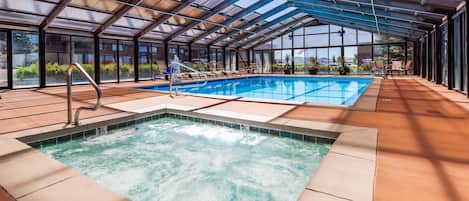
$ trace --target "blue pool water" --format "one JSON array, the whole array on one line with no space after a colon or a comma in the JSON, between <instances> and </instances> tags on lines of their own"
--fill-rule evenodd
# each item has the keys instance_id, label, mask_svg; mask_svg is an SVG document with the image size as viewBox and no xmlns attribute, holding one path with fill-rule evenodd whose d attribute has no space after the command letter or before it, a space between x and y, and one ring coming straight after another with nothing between
<instances>
[{"instance_id":1,"label":"blue pool water","mask_svg":"<svg viewBox=\"0 0 469 201\"><path fill-rule=\"evenodd\" d=\"M301 77L259 76L254 77L209 81L207 85L203 87L199 87L194 83L189 83L181 84L179 91L184 92L199 94L231 96L253 98L270 99L286 101L307 102L323 104L346 105L353 105L371 82L372 78L329 77ZM144 87L147 89L162 91L169 91L169 85L161 85L157 86Z\"/></svg>"},{"instance_id":2,"label":"blue pool water","mask_svg":"<svg viewBox=\"0 0 469 201\"><path fill-rule=\"evenodd\" d=\"M288 201L296 200L317 168L320 162L330 149L330 145L324 144L318 144L281 137L276 137L266 134L191 121L169 118L163 118L111 131L107 134L89 138L85 140L75 140L55 145L44 147L40 150L74 168L107 188L127 196L134 201Z\"/></svg>"}]
</instances>

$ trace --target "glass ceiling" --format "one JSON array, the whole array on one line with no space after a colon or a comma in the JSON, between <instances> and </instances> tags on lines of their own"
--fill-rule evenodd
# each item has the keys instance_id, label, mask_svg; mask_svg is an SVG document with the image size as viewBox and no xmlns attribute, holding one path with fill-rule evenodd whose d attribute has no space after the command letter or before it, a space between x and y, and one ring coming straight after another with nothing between
<instances>
[{"instance_id":1,"label":"glass ceiling","mask_svg":"<svg viewBox=\"0 0 469 201\"><path fill-rule=\"evenodd\" d=\"M375 0L376 18L373 14L371 2L357 0L268 0L167 0L1 0L0 5L0 24L20 26L34 26L85 32L92 34L132 37L209 45L238 47L252 40L262 40L294 27L314 20L325 23L330 23L366 31L375 32L413 39L417 38L441 23L445 16L454 13L463 0L442 1L432 0L421 2L410 0L397 0L393 1Z\"/></svg>"}]
</instances>

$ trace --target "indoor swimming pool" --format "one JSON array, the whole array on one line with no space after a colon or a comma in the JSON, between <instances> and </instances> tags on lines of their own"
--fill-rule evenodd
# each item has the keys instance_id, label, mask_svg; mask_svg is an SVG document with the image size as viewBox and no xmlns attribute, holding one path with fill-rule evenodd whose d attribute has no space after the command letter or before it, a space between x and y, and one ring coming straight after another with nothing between
<instances>
[{"instance_id":1,"label":"indoor swimming pool","mask_svg":"<svg viewBox=\"0 0 469 201\"><path fill-rule=\"evenodd\" d=\"M210 81L206 85L201 87L199 83L190 82L177 85L180 92L212 95L231 96L260 99L268 99L284 101L301 102L350 106L354 104L366 89L373 79L369 78L341 77L317 77L295 76L255 76L253 77L235 78ZM147 89L162 91L169 91L169 85L160 85L156 86L144 87Z\"/></svg>"}]
</instances>

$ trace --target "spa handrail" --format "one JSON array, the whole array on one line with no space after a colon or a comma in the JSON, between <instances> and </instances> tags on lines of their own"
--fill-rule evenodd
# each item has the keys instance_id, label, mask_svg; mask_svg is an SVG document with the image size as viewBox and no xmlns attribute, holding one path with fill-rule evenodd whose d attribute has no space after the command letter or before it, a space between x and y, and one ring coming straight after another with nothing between
<instances>
[{"instance_id":1,"label":"spa handrail","mask_svg":"<svg viewBox=\"0 0 469 201\"><path fill-rule=\"evenodd\" d=\"M75 67L81 73L94 88L97 94L97 102L94 106L94 107L83 106L79 107L75 113L75 118L74 125L78 126L79 124L79 119L80 111L83 110L90 110L95 111L99 109L101 107L102 103L102 93L101 89L91 77L84 69L80 64L76 63L69 65L68 69L67 70L67 95L68 117L68 124L72 124L72 71Z\"/></svg>"},{"instance_id":2,"label":"spa handrail","mask_svg":"<svg viewBox=\"0 0 469 201\"><path fill-rule=\"evenodd\" d=\"M180 68L181 66L183 67L194 72L198 73L199 75L203 75L204 79L204 83L197 87L204 87L208 82L208 78L207 74L190 67L178 61L180 60L175 56L170 69L170 79L169 88L170 97L174 97L173 93L173 85L175 80L174 80L176 76L174 74L178 73L176 72L175 71L175 65L178 65ZM177 97L178 93L178 89L180 88L176 88L176 92L175 94ZM195 86L191 86L189 87L193 87Z\"/></svg>"}]
</instances>

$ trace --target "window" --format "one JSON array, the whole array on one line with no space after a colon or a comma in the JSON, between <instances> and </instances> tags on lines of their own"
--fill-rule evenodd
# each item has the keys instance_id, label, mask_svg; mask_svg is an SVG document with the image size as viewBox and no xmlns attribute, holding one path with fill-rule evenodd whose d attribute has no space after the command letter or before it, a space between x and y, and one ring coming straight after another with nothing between
<instances>
[{"instance_id":1,"label":"window","mask_svg":"<svg viewBox=\"0 0 469 201\"><path fill-rule=\"evenodd\" d=\"M223 62L224 55L223 54L223 50L221 49L217 49L217 63L216 68L217 66L217 71L222 71L224 69Z\"/></svg>"},{"instance_id":2,"label":"window","mask_svg":"<svg viewBox=\"0 0 469 201\"><path fill-rule=\"evenodd\" d=\"M0 32L0 88L6 87L8 86L7 65L7 33L5 32Z\"/></svg>"},{"instance_id":3,"label":"window","mask_svg":"<svg viewBox=\"0 0 469 201\"><path fill-rule=\"evenodd\" d=\"M149 43L139 43L139 63L138 67L139 71L139 80L151 79L152 78L152 74L151 55L151 44Z\"/></svg>"},{"instance_id":4,"label":"window","mask_svg":"<svg viewBox=\"0 0 469 201\"><path fill-rule=\"evenodd\" d=\"M307 67L307 69L313 68L314 67L318 67L318 61L316 53L316 49L306 49L304 54L305 59L305 63Z\"/></svg>"},{"instance_id":5,"label":"window","mask_svg":"<svg viewBox=\"0 0 469 201\"><path fill-rule=\"evenodd\" d=\"M268 73L272 72L272 52L270 51L264 51L263 54L263 71L264 73Z\"/></svg>"},{"instance_id":6,"label":"window","mask_svg":"<svg viewBox=\"0 0 469 201\"><path fill-rule=\"evenodd\" d=\"M207 48L205 47L201 47L193 46L191 50L192 62L193 68L198 69L204 71L208 70L208 60Z\"/></svg>"},{"instance_id":7,"label":"window","mask_svg":"<svg viewBox=\"0 0 469 201\"><path fill-rule=\"evenodd\" d=\"M46 85L64 85L66 81L67 72L69 64L74 63L79 63L92 78L94 78L94 39L92 38L70 36L54 34L47 34L45 37L46 43L45 50L46 72ZM72 83L81 83L86 82L86 78L77 70L75 68L72 72Z\"/></svg>"},{"instance_id":8,"label":"window","mask_svg":"<svg viewBox=\"0 0 469 201\"><path fill-rule=\"evenodd\" d=\"M217 49L211 48L210 51L210 62L209 60L210 64L210 69L211 71L215 71L216 70L217 62Z\"/></svg>"},{"instance_id":9,"label":"window","mask_svg":"<svg viewBox=\"0 0 469 201\"><path fill-rule=\"evenodd\" d=\"M298 72L305 72L305 49L295 49L294 52L293 61L294 59L294 69L295 73Z\"/></svg>"},{"instance_id":10,"label":"window","mask_svg":"<svg viewBox=\"0 0 469 201\"><path fill-rule=\"evenodd\" d=\"M404 61L404 56L405 58L404 51L404 46L403 44L401 45L390 45L389 48L389 53L390 61Z\"/></svg>"},{"instance_id":11,"label":"window","mask_svg":"<svg viewBox=\"0 0 469 201\"><path fill-rule=\"evenodd\" d=\"M347 47L344 47L344 62L345 66L349 67L351 73L357 73L358 71L358 61L357 46L351 46Z\"/></svg>"},{"instance_id":12,"label":"window","mask_svg":"<svg viewBox=\"0 0 469 201\"><path fill-rule=\"evenodd\" d=\"M282 48L282 38L280 37L275 38L272 42L272 49L278 49Z\"/></svg>"},{"instance_id":13,"label":"window","mask_svg":"<svg viewBox=\"0 0 469 201\"><path fill-rule=\"evenodd\" d=\"M282 48L292 48L292 33L288 33L284 35L282 37Z\"/></svg>"},{"instance_id":14,"label":"window","mask_svg":"<svg viewBox=\"0 0 469 201\"><path fill-rule=\"evenodd\" d=\"M374 45L373 48L373 57L375 61L384 61L385 64L389 63L388 62L388 46L386 45Z\"/></svg>"},{"instance_id":15,"label":"window","mask_svg":"<svg viewBox=\"0 0 469 201\"><path fill-rule=\"evenodd\" d=\"M170 64L175 58L175 56L178 56L178 49L177 45L169 45L168 48L168 63Z\"/></svg>"},{"instance_id":16,"label":"window","mask_svg":"<svg viewBox=\"0 0 469 201\"><path fill-rule=\"evenodd\" d=\"M95 44L93 38L71 36L71 41L72 62L81 64L87 73L93 78L95 77L95 69L94 50ZM72 73L73 83L82 83L87 81L85 77L80 73L74 70Z\"/></svg>"},{"instance_id":17,"label":"window","mask_svg":"<svg viewBox=\"0 0 469 201\"><path fill-rule=\"evenodd\" d=\"M153 79L154 77L154 76L163 74L166 70L165 66L166 66L165 56L165 52L164 45L162 44L151 43L151 64Z\"/></svg>"},{"instance_id":18,"label":"window","mask_svg":"<svg viewBox=\"0 0 469 201\"><path fill-rule=\"evenodd\" d=\"M305 46L308 47L321 47L328 46L329 44L329 35L327 34L319 34L317 35L306 35L305 42L306 43Z\"/></svg>"},{"instance_id":19,"label":"window","mask_svg":"<svg viewBox=\"0 0 469 201\"><path fill-rule=\"evenodd\" d=\"M370 62L371 64L372 58L372 46L358 46L357 50L358 54L358 64L357 73L369 73L369 72L371 69Z\"/></svg>"},{"instance_id":20,"label":"window","mask_svg":"<svg viewBox=\"0 0 469 201\"><path fill-rule=\"evenodd\" d=\"M134 68L134 45L133 41L119 41L119 77L120 81L130 81L135 79Z\"/></svg>"},{"instance_id":21,"label":"window","mask_svg":"<svg viewBox=\"0 0 469 201\"><path fill-rule=\"evenodd\" d=\"M256 73L262 73L263 71L263 59L262 61L263 53L260 51L256 51L255 54L255 60L254 58L256 65Z\"/></svg>"},{"instance_id":22,"label":"window","mask_svg":"<svg viewBox=\"0 0 469 201\"><path fill-rule=\"evenodd\" d=\"M373 37L374 43L393 43L404 42L404 39L403 39L399 37L390 36L386 35L373 33Z\"/></svg>"},{"instance_id":23,"label":"window","mask_svg":"<svg viewBox=\"0 0 469 201\"><path fill-rule=\"evenodd\" d=\"M70 63L71 56L70 49L70 36L51 34L47 34L45 37L46 42L45 49L46 73L46 85L66 84L66 80L67 70Z\"/></svg>"},{"instance_id":24,"label":"window","mask_svg":"<svg viewBox=\"0 0 469 201\"><path fill-rule=\"evenodd\" d=\"M267 41L269 42L266 42L260 45L255 47L254 49L257 50L271 49L272 47L272 41Z\"/></svg>"},{"instance_id":25,"label":"window","mask_svg":"<svg viewBox=\"0 0 469 201\"><path fill-rule=\"evenodd\" d=\"M179 58L181 62L189 62L189 51L188 46L179 46Z\"/></svg>"},{"instance_id":26,"label":"window","mask_svg":"<svg viewBox=\"0 0 469 201\"><path fill-rule=\"evenodd\" d=\"M117 40L105 39L100 39L100 70L101 82L108 82L117 81L117 53L118 49L117 44Z\"/></svg>"},{"instance_id":27,"label":"window","mask_svg":"<svg viewBox=\"0 0 469 201\"><path fill-rule=\"evenodd\" d=\"M344 27L343 41L344 45L356 45L357 43L357 31L355 29L345 28Z\"/></svg>"},{"instance_id":28,"label":"window","mask_svg":"<svg viewBox=\"0 0 469 201\"><path fill-rule=\"evenodd\" d=\"M305 33L306 35L310 34L314 34L327 33L329 32L329 25L317 25L319 26L315 26L305 27Z\"/></svg>"},{"instance_id":29,"label":"window","mask_svg":"<svg viewBox=\"0 0 469 201\"><path fill-rule=\"evenodd\" d=\"M17 31L13 31L12 34L13 56L12 54L13 72L13 88L35 87L39 86L39 66L38 59L39 55L38 50L38 35L37 33Z\"/></svg>"},{"instance_id":30,"label":"window","mask_svg":"<svg viewBox=\"0 0 469 201\"><path fill-rule=\"evenodd\" d=\"M330 46L341 46L342 44L342 37L340 33L331 33L330 36Z\"/></svg>"},{"instance_id":31,"label":"window","mask_svg":"<svg viewBox=\"0 0 469 201\"><path fill-rule=\"evenodd\" d=\"M294 48L303 48L304 46L304 36L294 36L293 38L294 44Z\"/></svg>"},{"instance_id":32,"label":"window","mask_svg":"<svg viewBox=\"0 0 469 201\"><path fill-rule=\"evenodd\" d=\"M328 65L329 57L329 53L328 48L318 48L317 50L316 48L317 54L317 61L319 65L319 72L322 73L328 73L329 69Z\"/></svg>"},{"instance_id":33,"label":"window","mask_svg":"<svg viewBox=\"0 0 469 201\"><path fill-rule=\"evenodd\" d=\"M282 52L281 50L278 50L274 51L272 68L272 72L283 72L282 54Z\"/></svg>"},{"instance_id":34,"label":"window","mask_svg":"<svg viewBox=\"0 0 469 201\"><path fill-rule=\"evenodd\" d=\"M372 42L372 33L363 31L358 31L358 44L371 44Z\"/></svg>"},{"instance_id":35,"label":"window","mask_svg":"<svg viewBox=\"0 0 469 201\"><path fill-rule=\"evenodd\" d=\"M338 73L339 67L342 66L341 48L329 48L329 69L330 73Z\"/></svg>"},{"instance_id":36,"label":"window","mask_svg":"<svg viewBox=\"0 0 469 201\"><path fill-rule=\"evenodd\" d=\"M291 49L286 49L288 50L282 50L282 63L284 67L291 67L292 63L292 54Z\"/></svg>"},{"instance_id":37,"label":"window","mask_svg":"<svg viewBox=\"0 0 469 201\"><path fill-rule=\"evenodd\" d=\"M296 36L298 35L302 35L300 36L304 35L304 27L302 27L297 29L296 29L293 34Z\"/></svg>"}]
</instances>

